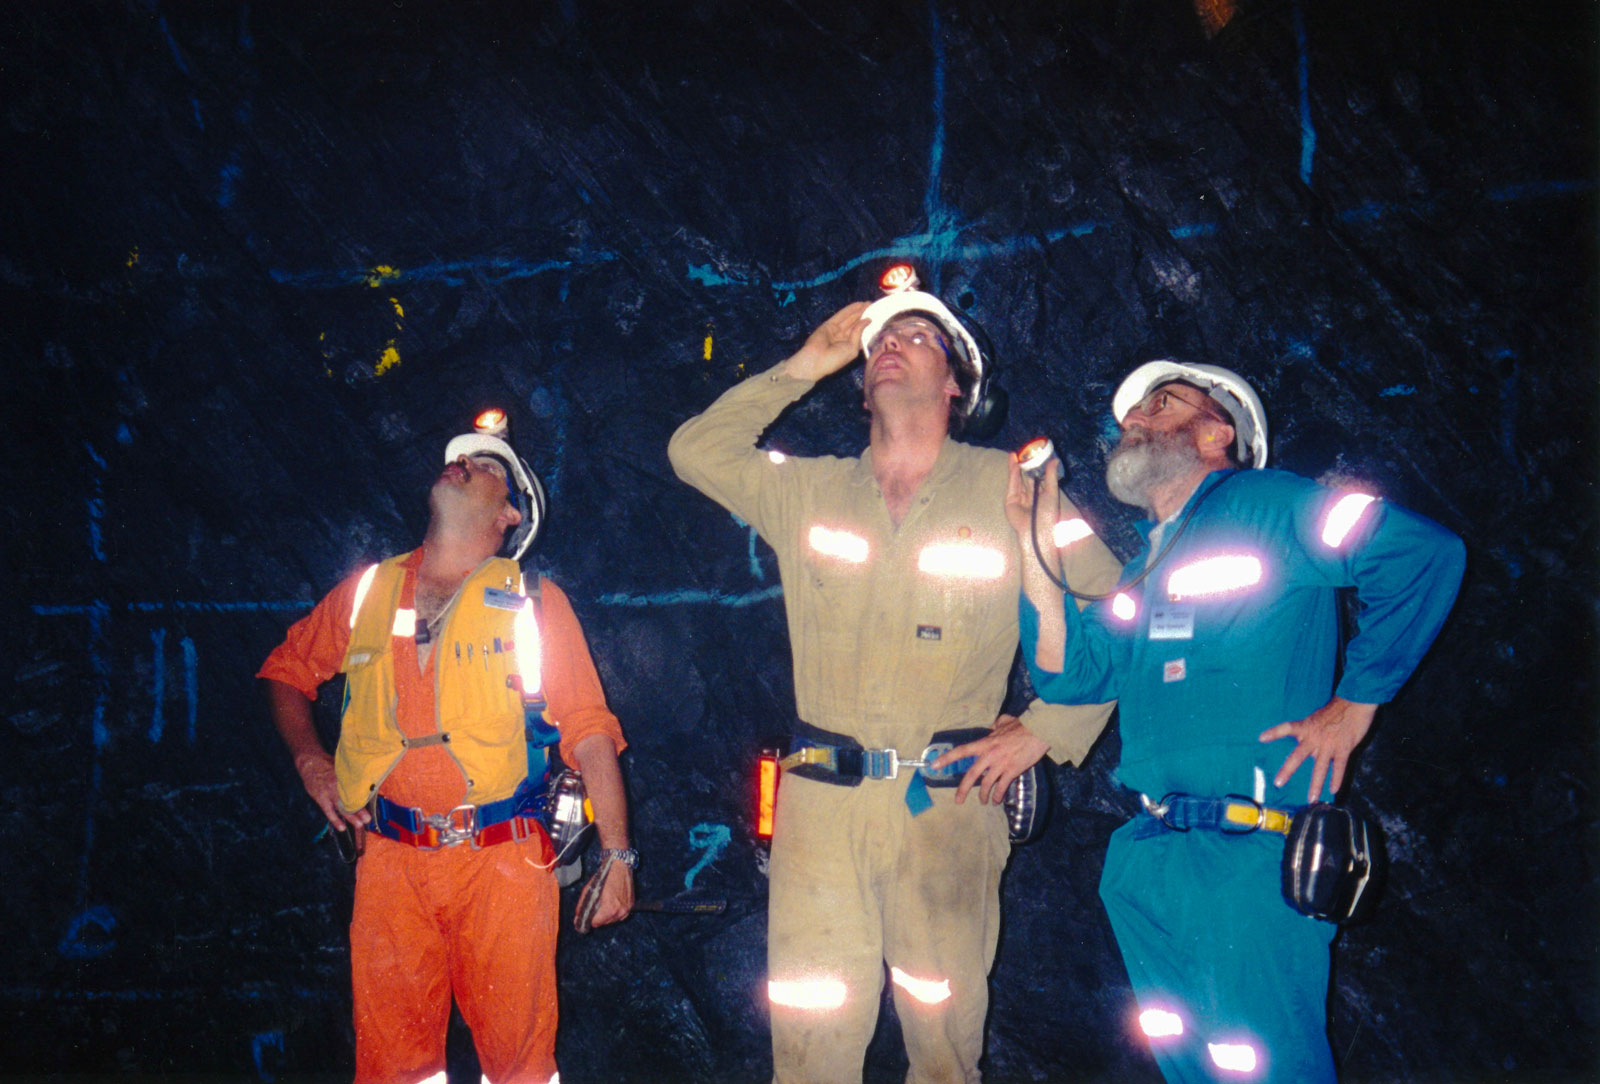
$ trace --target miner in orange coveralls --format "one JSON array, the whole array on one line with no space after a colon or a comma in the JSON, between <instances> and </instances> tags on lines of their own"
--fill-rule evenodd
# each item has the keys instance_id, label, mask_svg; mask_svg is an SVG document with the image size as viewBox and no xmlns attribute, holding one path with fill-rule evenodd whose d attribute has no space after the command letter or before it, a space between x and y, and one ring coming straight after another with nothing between
<instances>
[{"instance_id":1,"label":"miner in orange coveralls","mask_svg":"<svg viewBox=\"0 0 1600 1084\"><path fill-rule=\"evenodd\" d=\"M608 708L578 621L564 593L546 578L522 575L518 560L537 534L544 499L536 478L506 442L503 424L480 419L479 431L452 439L429 499L430 520L422 547L349 576L292 628L262 666L272 716L308 792L336 831L349 832L359 851L351 934L357 1084L444 1084L446 1032L452 994L472 1032L486 1081L496 1084L542 1084L560 1080L554 1056L557 1019L555 964L560 899L550 838L537 816L544 798L542 733L582 775L592 807L602 860L578 908L593 926L621 920L632 910L635 853L628 844L625 794L616 756L626 746L617 720ZM342 671L348 680L337 753L330 757L315 732L310 706L321 684Z\"/></svg>"}]
</instances>

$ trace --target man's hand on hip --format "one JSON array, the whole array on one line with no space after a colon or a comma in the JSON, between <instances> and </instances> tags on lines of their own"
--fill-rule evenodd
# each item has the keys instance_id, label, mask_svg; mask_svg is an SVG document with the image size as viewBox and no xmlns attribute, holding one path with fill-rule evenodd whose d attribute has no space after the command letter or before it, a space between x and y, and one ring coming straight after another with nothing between
<instances>
[{"instance_id":1,"label":"man's hand on hip","mask_svg":"<svg viewBox=\"0 0 1600 1084\"><path fill-rule=\"evenodd\" d=\"M332 756L322 751L303 753L295 758L295 765L308 794L320 809L334 830L341 831L364 827L370 820L370 814L364 808L352 813L345 813L340 806L334 760ZM361 837L355 839L360 850Z\"/></svg>"},{"instance_id":2,"label":"man's hand on hip","mask_svg":"<svg viewBox=\"0 0 1600 1084\"><path fill-rule=\"evenodd\" d=\"M1368 733L1378 705L1354 702L1335 696L1326 705L1299 721L1282 723L1261 733L1258 740L1265 743L1293 736L1298 742L1274 778L1274 785L1282 788L1308 756L1315 759L1308 796L1309 803L1317 801L1326 778L1335 796L1342 785L1351 755Z\"/></svg>"}]
</instances>

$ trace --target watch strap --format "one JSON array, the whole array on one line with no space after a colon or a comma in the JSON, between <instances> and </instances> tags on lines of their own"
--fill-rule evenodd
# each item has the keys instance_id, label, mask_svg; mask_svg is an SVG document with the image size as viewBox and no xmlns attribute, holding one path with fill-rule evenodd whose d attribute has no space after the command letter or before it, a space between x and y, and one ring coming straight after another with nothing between
<instances>
[{"instance_id":1,"label":"watch strap","mask_svg":"<svg viewBox=\"0 0 1600 1084\"><path fill-rule=\"evenodd\" d=\"M611 857L632 869L637 869L640 859L638 851L633 848L603 848L599 850L599 856L603 860L607 857Z\"/></svg>"}]
</instances>

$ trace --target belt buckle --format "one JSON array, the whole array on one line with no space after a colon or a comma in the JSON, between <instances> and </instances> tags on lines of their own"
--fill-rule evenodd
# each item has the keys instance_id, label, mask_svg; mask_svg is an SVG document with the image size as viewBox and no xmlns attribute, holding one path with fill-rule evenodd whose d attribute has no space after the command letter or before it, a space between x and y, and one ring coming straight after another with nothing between
<instances>
[{"instance_id":1,"label":"belt buckle","mask_svg":"<svg viewBox=\"0 0 1600 1084\"><path fill-rule=\"evenodd\" d=\"M955 747L951 742L943 741L929 744L923 751L920 758L909 763L915 764L926 781L941 782L953 779L964 774L974 758L964 758L941 769L931 767L935 761Z\"/></svg>"},{"instance_id":2,"label":"belt buckle","mask_svg":"<svg viewBox=\"0 0 1600 1084\"><path fill-rule=\"evenodd\" d=\"M1190 825L1176 823L1171 816L1174 804L1179 800L1188 796L1178 792L1170 792L1154 803L1144 792L1140 794L1141 804L1146 813L1154 817L1170 830L1181 832L1190 831Z\"/></svg>"},{"instance_id":3,"label":"belt buckle","mask_svg":"<svg viewBox=\"0 0 1600 1084\"><path fill-rule=\"evenodd\" d=\"M878 779L893 780L897 778L899 773L900 762L897 750L892 748L863 750L864 769L869 763L875 766L881 765L885 767L881 772L869 773L864 770L863 774Z\"/></svg>"},{"instance_id":4,"label":"belt buckle","mask_svg":"<svg viewBox=\"0 0 1600 1084\"><path fill-rule=\"evenodd\" d=\"M1230 794L1223 797L1223 807L1217 821L1218 830L1224 834L1249 834L1261 829L1265 822L1266 810L1263 804L1243 795ZM1256 815L1253 823L1243 823L1230 820L1228 815L1231 808L1236 805L1253 807Z\"/></svg>"},{"instance_id":5,"label":"belt buckle","mask_svg":"<svg viewBox=\"0 0 1600 1084\"><path fill-rule=\"evenodd\" d=\"M472 840L477 831L477 806L465 804L456 807L444 814L428 814L422 818L425 824L435 830L438 840L437 847L448 847Z\"/></svg>"}]
</instances>

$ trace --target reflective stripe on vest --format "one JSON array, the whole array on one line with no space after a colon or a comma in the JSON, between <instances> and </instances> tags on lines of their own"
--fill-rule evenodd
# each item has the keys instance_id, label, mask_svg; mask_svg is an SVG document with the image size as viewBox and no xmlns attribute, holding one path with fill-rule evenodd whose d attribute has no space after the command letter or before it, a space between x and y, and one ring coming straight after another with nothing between
<instances>
[{"instance_id":1,"label":"reflective stripe on vest","mask_svg":"<svg viewBox=\"0 0 1600 1084\"><path fill-rule=\"evenodd\" d=\"M359 613L379 568L379 564L373 564L366 569L358 582L349 619L349 627L353 630L356 626Z\"/></svg>"}]
</instances>

